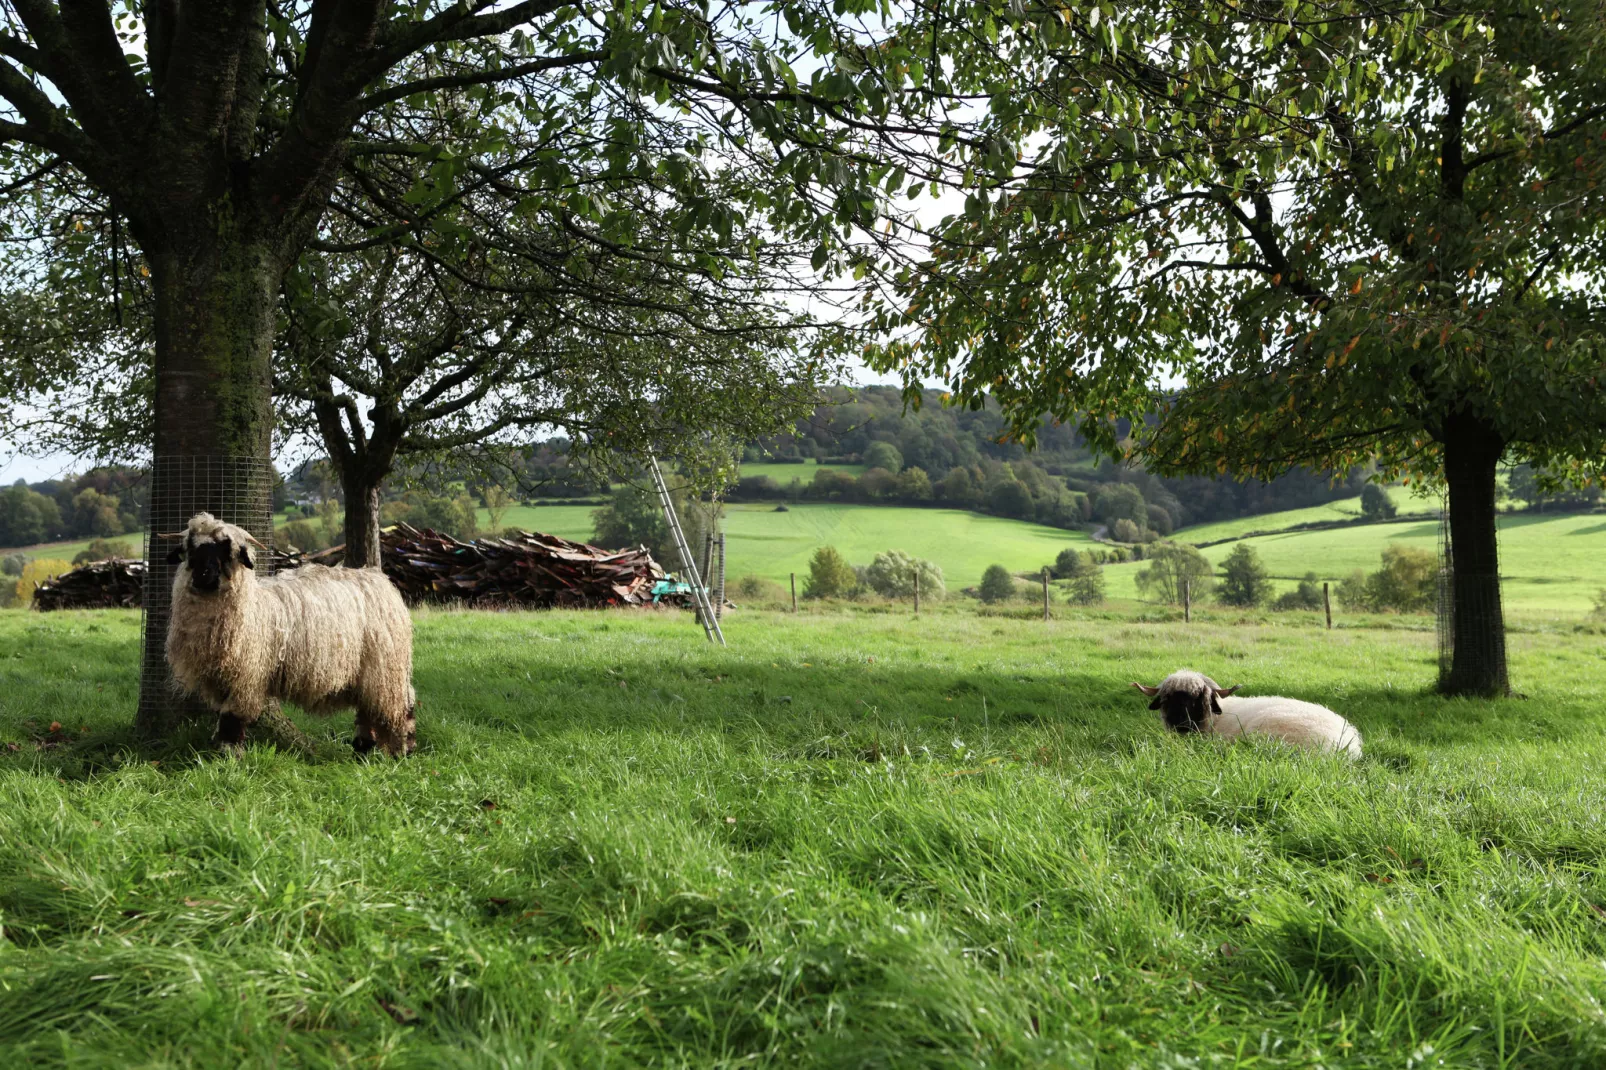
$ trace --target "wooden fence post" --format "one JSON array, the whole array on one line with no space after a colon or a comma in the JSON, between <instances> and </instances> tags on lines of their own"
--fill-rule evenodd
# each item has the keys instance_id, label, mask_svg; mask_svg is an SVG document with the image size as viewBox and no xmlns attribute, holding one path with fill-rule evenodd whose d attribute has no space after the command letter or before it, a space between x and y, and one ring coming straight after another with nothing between
<instances>
[{"instance_id":1,"label":"wooden fence post","mask_svg":"<svg viewBox=\"0 0 1606 1070\"><path fill-rule=\"evenodd\" d=\"M1323 582L1323 598L1326 621L1326 628L1331 631L1332 625L1332 618L1329 588L1329 582Z\"/></svg>"},{"instance_id":2,"label":"wooden fence post","mask_svg":"<svg viewBox=\"0 0 1606 1070\"><path fill-rule=\"evenodd\" d=\"M1050 589L1049 585L1050 573L1049 568L1045 566L1042 571L1041 577L1043 600L1043 618L1045 622L1050 621Z\"/></svg>"},{"instance_id":3,"label":"wooden fence post","mask_svg":"<svg viewBox=\"0 0 1606 1070\"><path fill-rule=\"evenodd\" d=\"M913 578L914 612L917 616L920 611L920 571L918 566L914 569Z\"/></svg>"},{"instance_id":4,"label":"wooden fence post","mask_svg":"<svg viewBox=\"0 0 1606 1070\"><path fill-rule=\"evenodd\" d=\"M717 538L717 599L714 605L714 612L716 621L722 619L722 611L726 598L725 588L726 574L726 558L725 535L722 531Z\"/></svg>"},{"instance_id":5,"label":"wooden fence post","mask_svg":"<svg viewBox=\"0 0 1606 1070\"><path fill-rule=\"evenodd\" d=\"M1191 623L1191 584L1188 578L1184 577L1182 583L1182 591L1185 623Z\"/></svg>"},{"instance_id":6,"label":"wooden fence post","mask_svg":"<svg viewBox=\"0 0 1606 1070\"><path fill-rule=\"evenodd\" d=\"M797 613L797 603L796 580L795 573L789 573L791 590L791 604L793 613Z\"/></svg>"}]
</instances>

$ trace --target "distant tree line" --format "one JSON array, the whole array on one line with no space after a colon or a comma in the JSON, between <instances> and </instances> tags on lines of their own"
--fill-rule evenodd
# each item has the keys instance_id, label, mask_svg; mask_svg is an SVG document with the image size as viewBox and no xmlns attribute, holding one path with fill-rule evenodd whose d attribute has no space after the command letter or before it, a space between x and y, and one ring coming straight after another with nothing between
<instances>
[{"instance_id":1,"label":"distant tree line","mask_svg":"<svg viewBox=\"0 0 1606 1070\"><path fill-rule=\"evenodd\" d=\"M114 536L141 530L147 511L147 486L143 470L123 467L93 468L81 475L30 483L21 480L0 492L0 546L24 546L47 541Z\"/></svg>"}]
</instances>

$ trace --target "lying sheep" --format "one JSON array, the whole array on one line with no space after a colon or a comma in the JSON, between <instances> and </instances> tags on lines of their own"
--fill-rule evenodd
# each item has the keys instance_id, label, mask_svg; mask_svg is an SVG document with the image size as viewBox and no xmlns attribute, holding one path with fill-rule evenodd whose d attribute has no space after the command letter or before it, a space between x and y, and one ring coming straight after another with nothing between
<instances>
[{"instance_id":1,"label":"lying sheep","mask_svg":"<svg viewBox=\"0 0 1606 1070\"><path fill-rule=\"evenodd\" d=\"M1321 751L1340 752L1355 760L1362 756L1362 740L1357 728L1333 711L1320 705L1284 697L1235 697L1240 684L1224 690L1210 678L1190 670L1178 670L1154 687L1135 683L1131 685L1153 699L1149 709L1161 711L1167 727L1181 733L1197 732L1229 739L1250 735L1273 737L1298 746Z\"/></svg>"},{"instance_id":2,"label":"lying sheep","mask_svg":"<svg viewBox=\"0 0 1606 1070\"><path fill-rule=\"evenodd\" d=\"M187 692L197 694L219 714L218 743L229 750L242 744L246 727L256 720L271 699L289 700L317 714L356 707L355 749L362 754L377 745L393 757L412 752L415 741L415 695L411 683L413 624L399 593L378 568L350 569L311 565L258 580L251 545L261 546L247 532L203 512L192 518L169 562L180 565L174 580L166 653L175 680Z\"/></svg>"}]
</instances>

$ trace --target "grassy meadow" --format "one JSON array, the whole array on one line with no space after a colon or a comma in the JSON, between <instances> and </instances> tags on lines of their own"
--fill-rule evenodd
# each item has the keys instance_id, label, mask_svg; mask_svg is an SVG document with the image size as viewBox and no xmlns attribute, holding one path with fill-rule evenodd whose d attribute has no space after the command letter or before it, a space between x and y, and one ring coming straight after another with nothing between
<instances>
[{"instance_id":1,"label":"grassy meadow","mask_svg":"<svg viewBox=\"0 0 1606 1070\"><path fill-rule=\"evenodd\" d=\"M210 757L202 733L159 750L133 748L124 728L135 704L138 614L1 612L0 640L0 1048L21 1066L726 1067L1587 1067L1606 1063L1606 722L1601 634L1586 627L1531 628L1512 635L1513 678L1528 698L1483 703L1434 697L1432 632L1354 626L1327 634L1301 616L1266 625L1146 622L1109 616L1039 622L961 613L732 613L728 649L712 649L680 612L418 613L419 753L405 762L355 761L341 744L350 717L302 722L324 747L311 761L254 746L238 761ZM1280 692L1331 704L1359 724L1368 754L1362 762L1168 736L1130 687L1189 664L1256 694Z\"/></svg>"}]
</instances>

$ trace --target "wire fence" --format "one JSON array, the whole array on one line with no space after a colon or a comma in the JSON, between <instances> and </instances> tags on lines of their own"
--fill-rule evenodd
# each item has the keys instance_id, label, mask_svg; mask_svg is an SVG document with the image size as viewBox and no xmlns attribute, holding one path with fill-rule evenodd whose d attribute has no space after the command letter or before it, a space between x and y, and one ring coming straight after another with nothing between
<instances>
[{"instance_id":1,"label":"wire fence","mask_svg":"<svg viewBox=\"0 0 1606 1070\"><path fill-rule=\"evenodd\" d=\"M1456 635L1457 597L1454 584L1455 560L1448 507L1441 509L1436 610L1438 652L1439 686L1441 690L1450 686L1456 660ZM1463 672L1475 670L1478 678L1506 679L1507 672L1505 642L1480 643L1472 655L1481 660L1462 667ZM1472 618L1482 621L1503 621L1502 584L1498 579L1492 586L1473 595L1478 601L1471 605L1462 604L1462 612L1471 611Z\"/></svg>"},{"instance_id":2,"label":"wire fence","mask_svg":"<svg viewBox=\"0 0 1606 1070\"><path fill-rule=\"evenodd\" d=\"M142 601L142 657L138 722L143 725L170 724L180 719L206 714L205 706L180 697L173 685L164 652L170 618L171 588L178 565L169 563L169 553L179 546L179 540L160 536L185 530L191 517L204 511L245 529L265 544L271 546L273 465L266 459L217 456L157 457L152 464L149 521L144 549L147 568ZM257 567L265 574L274 567L268 554L257 555Z\"/></svg>"}]
</instances>

